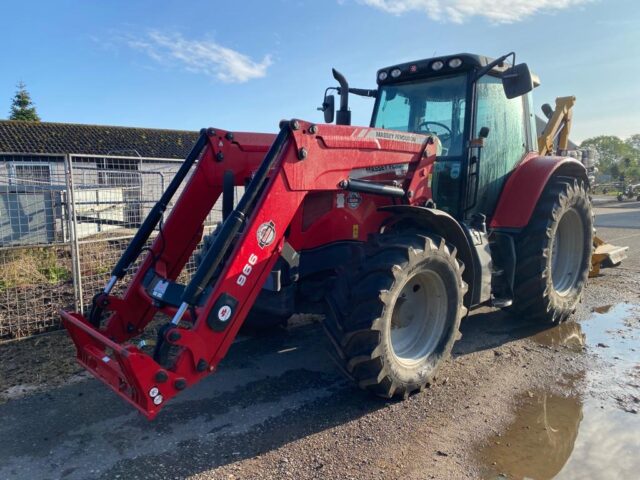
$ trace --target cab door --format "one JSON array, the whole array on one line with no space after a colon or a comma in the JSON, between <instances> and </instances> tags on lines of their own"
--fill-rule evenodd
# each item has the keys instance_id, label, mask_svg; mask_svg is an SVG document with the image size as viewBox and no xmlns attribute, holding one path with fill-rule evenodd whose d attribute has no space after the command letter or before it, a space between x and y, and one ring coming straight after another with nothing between
<instances>
[{"instance_id":1,"label":"cab door","mask_svg":"<svg viewBox=\"0 0 640 480\"><path fill-rule=\"evenodd\" d=\"M530 120L531 115L527 95L508 100L504 93L501 79L490 75L485 75L476 82L475 105L472 130L472 138L477 138L481 128L489 127L489 134L485 141L480 155L477 195L474 202L473 198L468 199L467 205L474 205L467 212L469 216L479 212L490 218L495 209L497 201L508 175L532 147L531 143ZM469 194L475 195L475 190Z\"/></svg>"}]
</instances>

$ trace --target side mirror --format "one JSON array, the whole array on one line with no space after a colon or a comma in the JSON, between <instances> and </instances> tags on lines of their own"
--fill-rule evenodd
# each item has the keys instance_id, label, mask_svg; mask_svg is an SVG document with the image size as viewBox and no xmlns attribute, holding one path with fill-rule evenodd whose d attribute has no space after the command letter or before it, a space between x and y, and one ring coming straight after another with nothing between
<instances>
[{"instance_id":1,"label":"side mirror","mask_svg":"<svg viewBox=\"0 0 640 480\"><path fill-rule=\"evenodd\" d=\"M489 136L490 130L490 128L485 126L481 128L479 132L479 137L485 139Z\"/></svg>"},{"instance_id":2,"label":"side mirror","mask_svg":"<svg viewBox=\"0 0 640 480\"><path fill-rule=\"evenodd\" d=\"M324 112L324 122L328 124L334 122L335 110L335 95L325 95L325 97L321 107L317 110Z\"/></svg>"},{"instance_id":3,"label":"side mirror","mask_svg":"<svg viewBox=\"0 0 640 480\"><path fill-rule=\"evenodd\" d=\"M502 75L502 82L505 94L508 99L516 98L533 90L534 86L534 82L533 77L526 63L524 63L515 65L507 70Z\"/></svg>"}]
</instances>

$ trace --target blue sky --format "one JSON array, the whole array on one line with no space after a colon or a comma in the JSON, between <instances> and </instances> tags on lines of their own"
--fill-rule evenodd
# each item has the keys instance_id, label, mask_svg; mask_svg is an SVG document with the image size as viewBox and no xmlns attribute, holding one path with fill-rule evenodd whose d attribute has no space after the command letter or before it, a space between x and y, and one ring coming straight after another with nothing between
<instances>
[{"instance_id":1,"label":"blue sky","mask_svg":"<svg viewBox=\"0 0 640 480\"><path fill-rule=\"evenodd\" d=\"M543 85L534 92L537 106L569 93L578 97L574 120L574 138L579 140L604 133L623 137L640 132L640 3L636 0L307 0L183 1L6 1L0 6L0 61L0 118L6 118L17 81L24 80L44 121L185 129L197 129L207 126L249 131L274 131L280 119L296 117L320 122L321 114L317 110L325 87L334 84L330 71L333 66L343 72L354 87L373 87L377 68L396 63L464 51L496 56L512 50L540 76ZM353 123L368 124L372 103L369 99L352 99Z\"/></svg>"}]
</instances>

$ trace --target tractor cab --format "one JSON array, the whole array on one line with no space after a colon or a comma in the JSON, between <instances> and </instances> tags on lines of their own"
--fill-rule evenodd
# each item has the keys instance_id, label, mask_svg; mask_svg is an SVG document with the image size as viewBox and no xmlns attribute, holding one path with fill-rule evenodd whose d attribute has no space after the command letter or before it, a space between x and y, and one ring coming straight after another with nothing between
<instances>
[{"instance_id":1,"label":"tractor cab","mask_svg":"<svg viewBox=\"0 0 640 480\"><path fill-rule=\"evenodd\" d=\"M437 147L437 158L432 180L433 198L437 207L460 219L470 218L478 212L489 218L493 212L507 176L528 153L536 150L537 144L531 90L540 83L525 64L510 66L505 60L514 54L510 53L496 60L483 56L468 54L460 54L405 63L380 69L377 73L378 90L351 89L341 81L341 110L349 103L345 99L346 92L375 97L370 127L435 135ZM331 107L334 102L326 97L323 106ZM338 110L338 124L342 118Z\"/></svg>"}]
</instances>

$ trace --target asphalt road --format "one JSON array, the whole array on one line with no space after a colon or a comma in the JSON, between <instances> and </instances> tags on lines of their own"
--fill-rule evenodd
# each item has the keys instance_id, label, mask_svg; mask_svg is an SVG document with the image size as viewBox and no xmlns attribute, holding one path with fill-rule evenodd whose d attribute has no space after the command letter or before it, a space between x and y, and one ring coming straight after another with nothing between
<instances>
[{"instance_id":1,"label":"asphalt road","mask_svg":"<svg viewBox=\"0 0 640 480\"><path fill-rule=\"evenodd\" d=\"M324 338L317 324L304 324L273 336L241 339L233 347L217 373L182 394L168 405L155 421L149 422L92 378L0 404L0 479L170 478L235 478L222 467L241 466L250 460L260 467L260 459L278 449L280 462L289 463L287 451L298 443L321 432L332 431L338 438L354 434L346 427L355 422L376 424L375 419L389 404L371 398L346 384L326 354ZM640 202L619 203L596 200L598 233L609 242L630 245L630 257L613 277L640 271ZM478 364L495 361L491 349L515 340L514 334L490 327L504 324L504 315L484 312L472 316L463 327L463 339L456 347L461 364L466 355L479 355ZM456 402L461 393L448 393L445 386L430 389L428 402ZM420 422L419 413L425 411L419 399L408 403L412 422ZM408 421L400 406L392 412L399 424ZM491 407L506 409L511 393L505 390L503 403ZM466 361L464 376L471 376L477 367ZM336 478L341 478L339 461L335 459ZM382 477L392 476L384 466ZM362 442L372 435L364 430ZM349 474L360 479L357 468ZM535 362L518 357L520 363ZM463 429L457 435L467 438ZM324 459L325 464L332 462L331 457ZM442 459L448 455L438 451ZM526 349L517 355L527 355Z\"/></svg>"},{"instance_id":2,"label":"asphalt road","mask_svg":"<svg viewBox=\"0 0 640 480\"><path fill-rule=\"evenodd\" d=\"M594 200L596 219L595 225L597 229L598 235L608 242L617 245L624 245L629 246L629 258L622 264L620 268L630 270L634 270L640 272L640 240L640 202L634 201L617 202L613 197L596 197Z\"/></svg>"}]
</instances>

